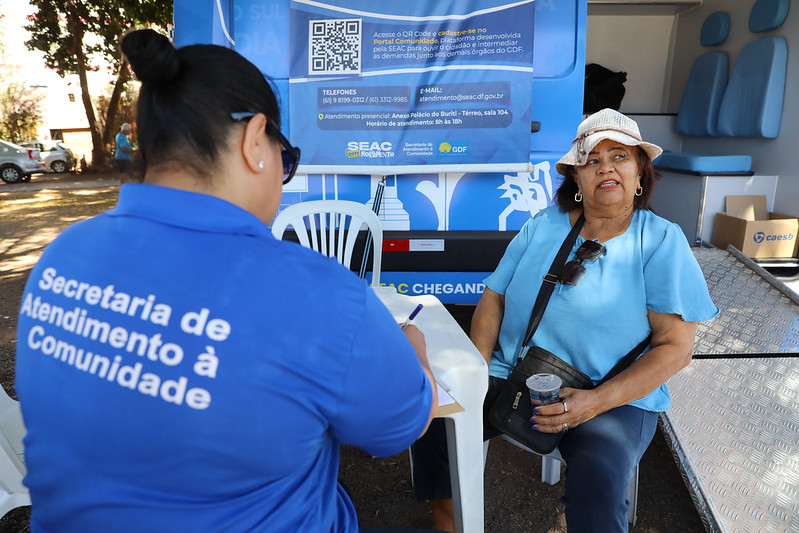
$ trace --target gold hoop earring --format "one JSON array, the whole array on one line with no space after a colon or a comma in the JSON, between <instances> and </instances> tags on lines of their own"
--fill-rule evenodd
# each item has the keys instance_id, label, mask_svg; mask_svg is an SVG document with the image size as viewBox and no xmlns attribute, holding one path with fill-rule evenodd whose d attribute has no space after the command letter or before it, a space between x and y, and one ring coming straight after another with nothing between
<instances>
[{"instance_id":1,"label":"gold hoop earring","mask_svg":"<svg viewBox=\"0 0 799 533\"><path fill-rule=\"evenodd\" d=\"M579 203L582 202L583 197L582 193L578 191L579 192L575 193L574 198L575 202Z\"/></svg>"},{"instance_id":2,"label":"gold hoop earring","mask_svg":"<svg viewBox=\"0 0 799 533\"><path fill-rule=\"evenodd\" d=\"M635 192L635 196L641 196L643 192L643 189L640 183Z\"/></svg>"}]
</instances>

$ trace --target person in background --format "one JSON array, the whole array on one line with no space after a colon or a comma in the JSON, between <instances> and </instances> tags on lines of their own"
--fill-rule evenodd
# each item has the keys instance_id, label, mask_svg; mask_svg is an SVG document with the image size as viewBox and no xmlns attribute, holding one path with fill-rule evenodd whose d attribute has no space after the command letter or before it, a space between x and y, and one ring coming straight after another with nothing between
<instances>
[{"instance_id":1,"label":"person in background","mask_svg":"<svg viewBox=\"0 0 799 533\"><path fill-rule=\"evenodd\" d=\"M582 213L586 219L531 343L555 354L590 377L596 385L622 357L651 334L650 349L617 376L591 390L561 388L559 403L537 407L530 423L538 431L550 433L566 432L558 448L567 465L564 502L568 532L627 532L625 489L634 470L655 433L659 413L670 407L666 381L691 361L697 322L713 318L719 311L710 299L705 279L680 227L655 215L648 207L657 176L652 163L662 149L642 140L637 123L619 112L605 108L582 121L570 150L555 166L565 178L555 195L557 205L544 209L527 222L508 247L495 272L485 280L486 287L473 315L470 338L489 364L490 383L485 405L488 410L515 365L540 284L565 238ZM415 489L419 500L430 500L437 528L452 531L452 504L446 453L446 435L438 423L413 448ZM500 434L488 426L487 438Z\"/></svg>"},{"instance_id":2,"label":"person in background","mask_svg":"<svg viewBox=\"0 0 799 533\"><path fill-rule=\"evenodd\" d=\"M119 177L121 183L124 183L130 179L131 173L131 160L134 150L130 143L128 136L132 133L132 127L127 123L123 123L115 138L115 164Z\"/></svg>"},{"instance_id":3,"label":"person in background","mask_svg":"<svg viewBox=\"0 0 799 533\"><path fill-rule=\"evenodd\" d=\"M174 48L166 37L148 29L127 33L120 45L141 84L138 106L139 141L145 167L144 182L122 185L116 208L68 228L48 246L29 277L19 315L16 386L26 427L27 484L32 498L31 531L80 532L357 532L358 522L352 501L337 480L340 444L356 445L372 455L387 456L404 450L424 432L436 411L437 398L421 332L412 325L402 330L365 282L333 260L294 243L275 240L267 226L280 206L283 185L292 179L301 154L280 131L279 109L273 90L258 68L233 50L209 44Z\"/></svg>"}]
</instances>

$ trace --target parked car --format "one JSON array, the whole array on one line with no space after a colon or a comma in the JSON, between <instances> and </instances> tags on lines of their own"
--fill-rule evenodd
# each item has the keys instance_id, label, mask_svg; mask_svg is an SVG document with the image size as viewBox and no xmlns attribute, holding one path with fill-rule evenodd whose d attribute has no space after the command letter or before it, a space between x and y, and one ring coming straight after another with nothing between
<instances>
[{"instance_id":1,"label":"parked car","mask_svg":"<svg viewBox=\"0 0 799 533\"><path fill-rule=\"evenodd\" d=\"M38 149L42 159L47 167L54 172L59 173L68 172L75 168L77 161L72 151L66 145L59 141L47 140L38 140L19 143L21 147Z\"/></svg>"},{"instance_id":2,"label":"parked car","mask_svg":"<svg viewBox=\"0 0 799 533\"><path fill-rule=\"evenodd\" d=\"M30 179L31 174L47 172L47 168L40 156L39 150L35 148L27 148L5 141L0 141L0 179L6 183L14 183Z\"/></svg>"}]
</instances>

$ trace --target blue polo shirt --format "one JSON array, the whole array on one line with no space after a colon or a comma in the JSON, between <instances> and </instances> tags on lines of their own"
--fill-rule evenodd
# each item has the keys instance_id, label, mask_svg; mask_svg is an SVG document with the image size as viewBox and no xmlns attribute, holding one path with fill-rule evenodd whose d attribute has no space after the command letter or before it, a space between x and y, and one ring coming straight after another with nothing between
<instances>
[{"instance_id":1,"label":"blue polo shirt","mask_svg":"<svg viewBox=\"0 0 799 533\"><path fill-rule=\"evenodd\" d=\"M431 409L432 391L413 349L389 313L366 284L335 261L298 245L274 239L266 226L248 212L215 197L149 185L124 184L117 208L67 229L46 250L30 275L19 314L16 386L28 432L25 441L28 473L25 479L33 501L31 528L33 532L318 531L354 532L358 529L354 506L337 481L340 442L355 445L372 455L387 456L407 448L422 432Z\"/></svg>"},{"instance_id":2,"label":"blue polo shirt","mask_svg":"<svg viewBox=\"0 0 799 533\"><path fill-rule=\"evenodd\" d=\"M557 284L531 343L554 353L598 382L609 372L618 361L651 333L647 311L679 315L686 321L704 321L714 317L720 312L710 299L704 276L679 226L657 216L650 211L636 210L626 232L604 243L606 251L596 262L585 262L586 273L577 286ZM496 270L485 281L486 286L505 297L505 312L499 335L500 351L494 353L490 365L490 375L507 379L515 364L542 279L571 228L568 214L553 206L541 211L525 225L509 245ZM665 411L671 402L665 383L647 396L630 404L646 410ZM576 250L585 240L578 236L568 260L574 259Z\"/></svg>"},{"instance_id":3,"label":"blue polo shirt","mask_svg":"<svg viewBox=\"0 0 799 533\"><path fill-rule=\"evenodd\" d=\"M131 145L126 135L125 136L122 132L118 132L115 138L115 160L131 160L132 152L127 152L122 150L122 147L131 148Z\"/></svg>"}]
</instances>

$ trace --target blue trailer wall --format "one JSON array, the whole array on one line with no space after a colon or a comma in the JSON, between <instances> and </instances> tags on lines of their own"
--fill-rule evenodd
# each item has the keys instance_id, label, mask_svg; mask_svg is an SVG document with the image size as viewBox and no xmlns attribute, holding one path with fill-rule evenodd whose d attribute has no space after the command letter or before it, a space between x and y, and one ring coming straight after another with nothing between
<instances>
[{"instance_id":1,"label":"blue trailer wall","mask_svg":"<svg viewBox=\"0 0 799 533\"><path fill-rule=\"evenodd\" d=\"M469 271L452 267L434 270L425 267L424 258L451 253L451 235L477 231L472 253L481 254L481 232L504 232L508 239L533 215L550 203L561 178L554 169L554 163L568 150L582 115L587 0L536 0L533 25L533 80L530 92L529 119L539 130L531 134L513 132L513 136L529 134L529 168L525 171L472 171L422 168L410 173L368 168L367 175L333 168L331 172L299 174L284 190L282 207L296 202L324 198L348 199L371 205L377 185L384 178L386 186L379 214L388 239L409 241L396 253L390 245L384 255L384 270L380 279L410 294L433 293L446 303L476 303L482 288L481 281L499 257L488 257L485 265ZM281 102L282 130L308 154L302 139L292 134L290 77L291 41L291 2L284 0L174 0L175 44L181 46L196 43L212 43L233 48L249 59L274 80ZM374 6L402 6L403 2L387 2L340 0L334 3L356 10L360 8L378 10ZM452 0L434 4L452 6L452 14L460 7L475 3ZM497 132L487 128L482 134L486 138ZM490 7L505 2L481 2ZM366 140L375 132L361 132Z\"/></svg>"}]
</instances>

